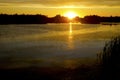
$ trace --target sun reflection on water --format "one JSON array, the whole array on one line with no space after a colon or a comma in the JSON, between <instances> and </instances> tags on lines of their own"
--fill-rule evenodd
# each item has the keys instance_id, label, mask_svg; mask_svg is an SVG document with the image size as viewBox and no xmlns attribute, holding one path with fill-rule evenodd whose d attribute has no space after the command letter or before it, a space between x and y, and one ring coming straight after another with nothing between
<instances>
[{"instance_id":1,"label":"sun reflection on water","mask_svg":"<svg viewBox=\"0 0 120 80\"><path fill-rule=\"evenodd\" d=\"M72 38L72 23L68 23L70 24L69 29L69 38Z\"/></svg>"},{"instance_id":2,"label":"sun reflection on water","mask_svg":"<svg viewBox=\"0 0 120 80\"><path fill-rule=\"evenodd\" d=\"M72 23L69 23L69 30L68 43L68 47L69 49L73 49L74 48L73 41L73 32L72 27Z\"/></svg>"}]
</instances>

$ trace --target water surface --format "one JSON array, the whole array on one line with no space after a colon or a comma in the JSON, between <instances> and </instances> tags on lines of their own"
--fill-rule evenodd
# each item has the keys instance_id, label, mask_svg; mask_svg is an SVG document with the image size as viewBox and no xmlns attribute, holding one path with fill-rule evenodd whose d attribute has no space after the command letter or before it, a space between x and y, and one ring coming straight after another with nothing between
<instances>
[{"instance_id":1,"label":"water surface","mask_svg":"<svg viewBox=\"0 0 120 80\"><path fill-rule=\"evenodd\" d=\"M0 62L1 62L0 66L3 67L15 67L34 66L54 66L71 67L76 66L82 63L90 62L92 58L93 59L96 58L98 52L99 54L107 40L108 42L111 38L120 34L120 25L115 25L109 26L111 25L91 24L75 24L71 23L69 24L36 24L30 25L32 24L20 25L0 25Z\"/></svg>"}]
</instances>

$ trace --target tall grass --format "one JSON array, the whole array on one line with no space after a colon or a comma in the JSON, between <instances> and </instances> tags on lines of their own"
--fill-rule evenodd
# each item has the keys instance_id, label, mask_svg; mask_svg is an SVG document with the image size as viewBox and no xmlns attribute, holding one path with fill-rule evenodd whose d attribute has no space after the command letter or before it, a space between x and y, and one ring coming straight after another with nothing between
<instances>
[{"instance_id":1,"label":"tall grass","mask_svg":"<svg viewBox=\"0 0 120 80\"><path fill-rule=\"evenodd\" d=\"M120 80L120 36L113 38L112 40L105 44L105 45L101 54L100 60L102 68L102 75L103 79L101 80L105 79L103 80L109 80L107 79L112 80Z\"/></svg>"}]
</instances>

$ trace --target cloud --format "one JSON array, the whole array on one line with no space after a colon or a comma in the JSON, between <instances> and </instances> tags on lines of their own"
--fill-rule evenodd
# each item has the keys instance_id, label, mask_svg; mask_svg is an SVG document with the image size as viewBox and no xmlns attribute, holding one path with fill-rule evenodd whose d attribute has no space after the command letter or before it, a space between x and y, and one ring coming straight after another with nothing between
<instances>
[{"instance_id":1,"label":"cloud","mask_svg":"<svg viewBox=\"0 0 120 80\"><path fill-rule=\"evenodd\" d=\"M31 6L34 7L36 5L40 7L56 7L67 6L71 6L71 5L76 7L85 6L93 6L91 7L97 6L97 7L101 6L116 7L120 7L120 0L0 0L0 7L1 5L4 6L11 6L9 5L14 6L29 6L27 7Z\"/></svg>"}]
</instances>

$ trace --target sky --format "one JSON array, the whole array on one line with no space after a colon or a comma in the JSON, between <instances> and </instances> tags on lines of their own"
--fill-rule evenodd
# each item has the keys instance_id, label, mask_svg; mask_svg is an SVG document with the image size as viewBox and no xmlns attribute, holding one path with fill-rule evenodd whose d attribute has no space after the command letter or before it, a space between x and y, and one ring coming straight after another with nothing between
<instances>
[{"instance_id":1,"label":"sky","mask_svg":"<svg viewBox=\"0 0 120 80\"><path fill-rule=\"evenodd\" d=\"M83 17L86 15L91 15L108 16L120 16L120 0L0 0L0 13L13 14L42 14L50 17L54 16L58 14L63 15L67 12L70 11L72 11L78 14L78 16Z\"/></svg>"}]
</instances>

